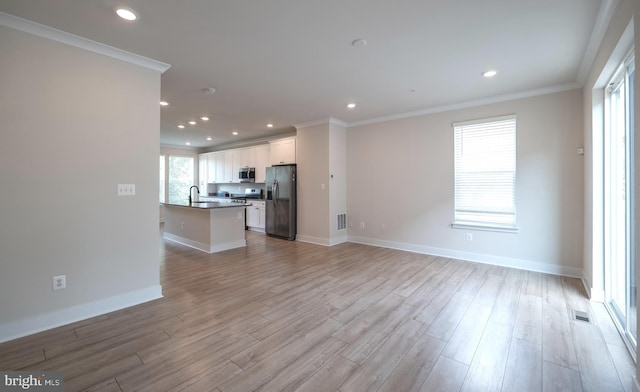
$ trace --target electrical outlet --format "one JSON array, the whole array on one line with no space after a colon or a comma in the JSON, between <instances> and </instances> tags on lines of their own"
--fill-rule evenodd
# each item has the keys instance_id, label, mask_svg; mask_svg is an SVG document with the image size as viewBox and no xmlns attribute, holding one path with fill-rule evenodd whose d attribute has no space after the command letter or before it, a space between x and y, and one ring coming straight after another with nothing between
<instances>
[{"instance_id":1,"label":"electrical outlet","mask_svg":"<svg viewBox=\"0 0 640 392\"><path fill-rule=\"evenodd\" d=\"M118 196L134 196L135 194L135 184L118 184Z\"/></svg>"},{"instance_id":2,"label":"electrical outlet","mask_svg":"<svg viewBox=\"0 0 640 392\"><path fill-rule=\"evenodd\" d=\"M243 216L242 212L238 212L237 214L237 218L238 220L242 220Z\"/></svg>"},{"instance_id":3,"label":"electrical outlet","mask_svg":"<svg viewBox=\"0 0 640 392\"><path fill-rule=\"evenodd\" d=\"M361 225L361 229L364 229L365 227L365 222L361 222L360 227Z\"/></svg>"},{"instance_id":4,"label":"electrical outlet","mask_svg":"<svg viewBox=\"0 0 640 392\"><path fill-rule=\"evenodd\" d=\"M326 186L325 184L321 184L321 190L325 190Z\"/></svg>"},{"instance_id":5,"label":"electrical outlet","mask_svg":"<svg viewBox=\"0 0 640 392\"><path fill-rule=\"evenodd\" d=\"M53 276L53 290L58 290L65 289L66 287L66 275L59 275L57 276Z\"/></svg>"},{"instance_id":6,"label":"electrical outlet","mask_svg":"<svg viewBox=\"0 0 640 392\"><path fill-rule=\"evenodd\" d=\"M381 224L380 227L380 232L385 232L386 228L384 224Z\"/></svg>"},{"instance_id":7,"label":"electrical outlet","mask_svg":"<svg viewBox=\"0 0 640 392\"><path fill-rule=\"evenodd\" d=\"M467 233L466 236L466 240L469 241L473 241L473 234L471 233Z\"/></svg>"}]
</instances>

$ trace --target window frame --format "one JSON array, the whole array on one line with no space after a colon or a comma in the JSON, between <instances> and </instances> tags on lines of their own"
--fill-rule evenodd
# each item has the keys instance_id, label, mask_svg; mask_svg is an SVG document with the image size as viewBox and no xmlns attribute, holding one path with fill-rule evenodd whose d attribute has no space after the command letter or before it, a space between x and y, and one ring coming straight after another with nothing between
<instances>
[{"instance_id":1,"label":"window frame","mask_svg":"<svg viewBox=\"0 0 640 392\"><path fill-rule=\"evenodd\" d=\"M517 116L513 114L506 115L452 123L454 142L454 212L454 218L451 227L457 229L466 229L490 231L510 233L518 233L519 229L517 226L517 203L516 199L517 189ZM513 212L513 223L508 223L504 224L485 220L467 220L459 219L457 202L459 193L456 183L459 174L458 167L458 148L456 140L458 129L467 126L482 125L506 120L513 120L513 152L514 156L513 169L513 184L512 188ZM488 215L492 211L486 211Z\"/></svg>"},{"instance_id":2,"label":"window frame","mask_svg":"<svg viewBox=\"0 0 640 392\"><path fill-rule=\"evenodd\" d=\"M170 202L173 200L169 191L171 179L170 162L172 157L181 158L188 158L192 160L193 166L193 173L192 184L197 185L197 178L198 174L197 169L197 162L196 155L187 153L177 153L161 152L160 155L165 157L165 187L164 191L165 197L165 203ZM184 199L188 199L188 195L186 192Z\"/></svg>"}]
</instances>

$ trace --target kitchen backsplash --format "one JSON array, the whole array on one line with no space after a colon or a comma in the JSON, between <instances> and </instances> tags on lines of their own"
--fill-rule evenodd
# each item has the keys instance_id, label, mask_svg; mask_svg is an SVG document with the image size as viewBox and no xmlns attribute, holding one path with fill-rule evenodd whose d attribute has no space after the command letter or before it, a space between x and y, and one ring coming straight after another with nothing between
<instances>
[{"instance_id":1,"label":"kitchen backsplash","mask_svg":"<svg viewBox=\"0 0 640 392\"><path fill-rule=\"evenodd\" d=\"M219 192L228 192L231 194L244 194L246 188L256 189L260 190L264 190L264 184L258 183L252 183L230 184L222 184L209 183L207 186L206 195L214 196Z\"/></svg>"}]
</instances>

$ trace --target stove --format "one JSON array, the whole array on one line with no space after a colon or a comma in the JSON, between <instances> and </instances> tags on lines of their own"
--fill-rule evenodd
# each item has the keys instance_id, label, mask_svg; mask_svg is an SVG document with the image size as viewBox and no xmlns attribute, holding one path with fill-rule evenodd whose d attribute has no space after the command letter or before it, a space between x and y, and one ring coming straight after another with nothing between
<instances>
[{"instance_id":1,"label":"stove","mask_svg":"<svg viewBox=\"0 0 640 392\"><path fill-rule=\"evenodd\" d=\"M242 194L231 194L230 197L231 195L230 201L236 203L246 203L248 199L249 200L260 199L261 194L261 190L260 189L250 188L246 188L244 193Z\"/></svg>"}]
</instances>

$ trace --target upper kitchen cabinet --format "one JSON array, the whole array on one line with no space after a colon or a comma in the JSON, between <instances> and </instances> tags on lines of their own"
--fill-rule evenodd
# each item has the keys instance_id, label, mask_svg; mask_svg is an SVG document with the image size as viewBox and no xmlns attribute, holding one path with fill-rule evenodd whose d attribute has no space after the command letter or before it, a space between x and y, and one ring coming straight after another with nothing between
<instances>
[{"instance_id":1,"label":"upper kitchen cabinet","mask_svg":"<svg viewBox=\"0 0 640 392\"><path fill-rule=\"evenodd\" d=\"M206 184L216 182L216 162L214 153L205 153L203 154L199 154L198 158L199 158L198 185L200 189L206 189Z\"/></svg>"},{"instance_id":2,"label":"upper kitchen cabinet","mask_svg":"<svg viewBox=\"0 0 640 392\"><path fill-rule=\"evenodd\" d=\"M251 168L256 166L255 161L255 147L250 147L252 148L248 148L240 150L242 155L241 160L241 167Z\"/></svg>"},{"instance_id":3,"label":"upper kitchen cabinet","mask_svg":"<svg viewBox=\"0 0 640 392\"><path fill-rule=\"evenodd\" d=\"M207 183L215 183L216 181L216 172L217 168L215 154L213 153L207 153L207 174L206 179L207 177Z\"/></svg>"},{"instance_id":4,"label":"upper kitchen cabinet","mask_svg":"<svg viewBox=\"0 0 640 392\"><path fill-rule=\"evenodd\" d=\"M198 171L198 183L199 189L205 189L206 191L206 186L208 182L208 162L209 154L199 154L198 159L199 166Z\"/></svg>"},{"instance_id":5,"label":"upper kitchen cabinet","mask_svg":"<svg viewBox=\"0 0 640 392\"><path fill-rule=\"evenodd\" d=\"M253 147L200 154L199 159L199 179L198 184L202 187L209 183L239 183L239 169L246 168L252 167L256 169L256 177L255 182L260 183L265 183L266 167L270 166L269 159L270 146L266 144Z\"/></svg>"},{"instance_id":6,"label":"upper kitchen cabinet","mask_svg":"<svg viewBox=\"0 0 640 392\"><path fill-rule=\"evenodd\" d=\"M255 183L266 183L266 167L269 166L269 155L270 149L269 145L261 145L256 147L255 146L254 157L255 166L256 174Z\"/></svg>"},{"instance_id":7,"label":"upper kitchen cabinet","mask_svg":"<svg viewBox=\"0 0 640 392\"><path fill-rule=\"evenodd\" d=\"M296 163L296 138L286 138L275 140L270 142L270 153L269 162L271 165L288 164L292 164Z\"/></svg>"},{"instance_id":8,"label":"upper kitchen cabinet","mask_svg":"<svg viewBox=\"0 0 640 392\"><path fill-rule=\"evenodd\" d=\"M216 176L215 174L216 182L220 183L224 182L225 178L225 153L223 152L217 152L213 154L215 161L215 168Z\"/></svg>"},{"instance_id":9,"label":"upper kitchen cabinet","mask_svg":"<svg viewBox=\"0 0 640 392\"><path fill-rule=\"evenodd\" d=\"M224 175L223 180L217 182L232 183L234 179L234 174L233 167L234 156L233 151L229 150L223 152L224 156ZM238 177L236 172L235 177Z\"/></svg>"},{"instance_id":10,"label":"upper kitchen cabinet","mask_svg":"<svg viewBox=\"0 0 640 392\"><path fill-rule=\"evenodd\" d=\"M232 182L236 183L240 183L239 172L239 168L244 167L243 156L243 150L232 150L226 152L231 154L232 160Z\"/></svg>"}]
</instances>

